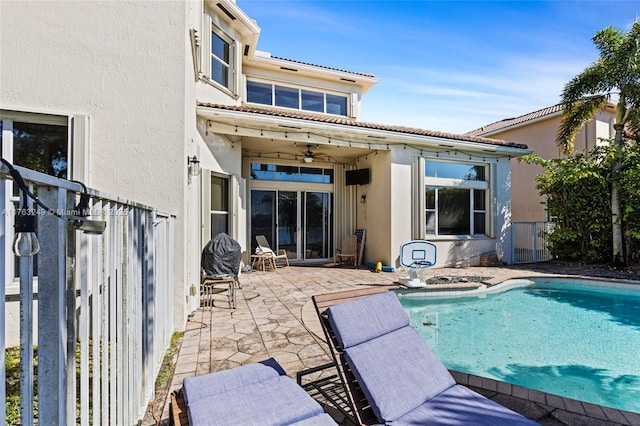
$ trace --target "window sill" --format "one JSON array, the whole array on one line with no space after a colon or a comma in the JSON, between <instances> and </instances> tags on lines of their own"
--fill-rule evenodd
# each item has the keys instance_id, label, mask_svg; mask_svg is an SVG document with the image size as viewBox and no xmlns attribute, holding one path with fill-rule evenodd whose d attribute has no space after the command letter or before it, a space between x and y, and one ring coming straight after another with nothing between
<instances>
[{"instance_id":1,"label":"window sill","mask_svg":"<svg viewBox=\"0 0 640 426\"><path fill-rule=\"evenodd\" d=\"M424 240L433 241L437 241L441 242L450 241L473 240L494 240L497 238L491 236L483 235L472 236L466 235L460 236L450 235L438 236L430 235L426 235Z\"/></svg>"},{"instance_id":2,"label":"window sill","mask_svg":"<svg viewBox=\"0 0 640 426\"><path fill-rule=\"evenodd\" d=\"M233 92L228 88L215 81L212 80L205 76L201 75L200 77L200 81L205 83L223 92L228 95L235 100L239 99L239 95Z\"/></svg>"}]
</instances>

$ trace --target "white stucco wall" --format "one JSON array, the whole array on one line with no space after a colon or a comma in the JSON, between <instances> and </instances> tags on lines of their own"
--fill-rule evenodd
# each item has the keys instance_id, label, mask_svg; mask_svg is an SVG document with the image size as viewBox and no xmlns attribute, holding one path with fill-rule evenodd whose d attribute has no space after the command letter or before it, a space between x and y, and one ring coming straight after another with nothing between
<instances>
[{"instance_id":1,"label":"white stucco wall","mask_svg":"<svg viewBox=\"0 0 640 426\"><path fill-rule=\"evenodd\" d=\"M511 240L510 235L510 200L511 194L510 163L508 157L497 159L487 159L486 163L491 165L489 174L493 190L491 194L490 211L486 212L492 217L488 236L484 238L468 237L452 237L440 236L428 240L437 245L437 262L435 267L461 266L479 265L480 255L496 251L496 242L500 241L503 249L507 256L502 260L509 262ZM414 150L401 147L394 147L391 152L392 162L390 166L391 173L390 200L390 214L389 227L382 227L384 221L378 222L380 226L373 224L375 229L383 228L391 230L386 247L390 247L390 252L387 256L393 266L399 266L398 261L401 245L411 240L411 229L412 215L416 214L411 207L411 157L419 154ZM462 155L451 155L451 160L461 160ZM447 153L440 153L439 158L443 159L447 157Z\"/></svg>"},{"instance_id":2,"label":"white stucco wall","mask_svg":"<svg viewBox=\"0 0 640 426\"><path fill-rule=\"evenodd\" d=\"M186 312L182 296L185 292L185 259L184 190L186 186L185 115L194 108L192 95L188 101L185 92L185 60L190 58L185 55L186 2L87 2L67 1L45 2L4 2L0 4L0 50L2 54L0 65L0 104L6 108L64 114L85 114L90 116L90 185L109 194L150 205L176 215L174 260L176 302L175 307L175 323L178 328L185 326Z\"/></svg>"}]
</instances>

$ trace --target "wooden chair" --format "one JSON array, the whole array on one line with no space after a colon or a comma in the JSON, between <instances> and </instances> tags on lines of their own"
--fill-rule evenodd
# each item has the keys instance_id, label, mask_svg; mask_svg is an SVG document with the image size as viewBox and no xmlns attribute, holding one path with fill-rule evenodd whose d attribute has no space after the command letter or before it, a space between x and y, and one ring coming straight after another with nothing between
<instances>
[{"instance_id":1,"label":"wooden chair","mask_svg":"<svg viewBox=\"0 0 640 426\"><path fill-rule=\"evenodd\" d=\"M262 255L267 256L272 256L274 265L278 265L279 262L285 264L282 266L289 266L288 256L285 249L279 249L274 251L270 246L265 236L263 235L256 235L256 240L257 244L260 249Z\"/></svg>"},{"instance_id":2,"label":"wooden chair","mask_svg":"<svg viewBox=\"0 0 640 426\"><path fill-rule=\"evenodd\" d=\"M343 263L343 262L352 263L355 267L357 266L358 252L358 244L356 235L347 235L343 237L342 243L342 247L340 249L336 249L334 255L334 264Z\"/></svg>"}]
</instances>

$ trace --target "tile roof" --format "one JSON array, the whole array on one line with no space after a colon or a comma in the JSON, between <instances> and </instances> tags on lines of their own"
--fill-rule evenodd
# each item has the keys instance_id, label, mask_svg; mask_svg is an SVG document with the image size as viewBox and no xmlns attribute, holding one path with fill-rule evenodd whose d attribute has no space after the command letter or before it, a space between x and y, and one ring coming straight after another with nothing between
<instances>
[{"instance_id":1,"label":"tile roof","mask_svg":"<svg viewBox=\"0 0 640 426\"><path fill-rule=\"evenodd\" d=\"M513 118L506 119L496 122L490 124L466 133L466 135L473 136L481 136L489 134L509 128L514 127L539 118L557 113L562 111L562 104L556 104L556 105L545 108Z\"/></svg>"},{"instance_id":2,"label":"tile roof","mask_svg":"<svg viewBox=\"0 0 640 426\"><path fill-rule=\"evenodd\" d=\"M288 118L354 127L375 130L387 131L411 135L424 136L448 139L459 141L478 143L522 149L528 149L526 144L512 142L469 135L456 134L402 126L384 124L362 121L347 117L316 114L295 110L287 110L270 107L262 107L250 105L243 105L239 106L205 103L198 102L198 106L223 110L265 115Z\"/></svg>"},{"instance_id":3,"label":"tile roof","mask_svg":"<svg viewBox=\"0 0 640 426\"><path fill-rule=\"evenodd\" d=\"M355 75L371 78L375 78L375 74L357 72L345 70L337 68L329 67L300 61L279 57L271 55L271 58L292 63L311 66L329 70L342 72Z\"/></svg>"}]
</instances>

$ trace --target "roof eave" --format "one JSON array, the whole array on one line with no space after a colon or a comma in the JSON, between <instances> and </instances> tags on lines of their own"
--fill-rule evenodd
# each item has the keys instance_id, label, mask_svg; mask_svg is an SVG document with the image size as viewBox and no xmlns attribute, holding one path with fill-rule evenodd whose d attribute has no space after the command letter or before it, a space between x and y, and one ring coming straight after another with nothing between
<instances>
[{"instance_id":1,"label":"roof eave","mask_svg":"<svg viewBox=\"0 0 640 426\"><path fill-rule=\"evenodd\" d=\"M228 0L204 0L204 4L213 11L220 11L219 16L226 21L229 25L240 33L242 37L242 43L249 48L248 55L253 55L256 49L261 29L254 19L250 18L235 2ZM229 16L226 12L230 14Z\"/></svg>"},{"instance_id":2,"label":"roof eave","mask_svg":"<svg viewBox=\"0 0 640 426\"><path fill-rule=\"evenodd\" d=\"M403 144L430 147L434 145L444 148L483 152L512 157L528 154L533 152L527 148L507 145L468 141L436 136L412 134L394 131L352 126L341 124L311 121L297 118L264 115L260 115L260 123L266 126L272 126L283 131L287 129L306 129L306 131L321 130L329 136L333 135L337 138L344 138L345 132L359 138L361 142L369 142L373 144ZM255 123L257 115L253 112L219 109L207 106L196 106L196 114L210 120L220 119L238 125L245 125Z\"/></svg>"},{"instance_id":3,"label":"roof eave","mask_svg":"<svg viewBox=\"0 0 640 426\"><path fill-rule=\"evenodd\" d=\"M360 73L345 71L292 61L272 57L263 57L254 54L248 57L248 61L256 64L256 66L270 67L279 70L284 69L295 70L305 74L309 74L315 76L320 76L331 79L336 79L359 86L363 95L379 81L376 77L364 75Z\"/></svg>"},{"instance_id":4,"label":"roof eave","mask_svg":"<svg viewBox=\"0 0 640 426\"><path fill-rule=\"evenodd\" d=\"M499 129L494 130L479 134L476 136L485 137L490 137L493 135L505 132L511 130L516 129L547 120L563 115L563 111L559 111L552 113L525 121L511 125L506 126Z\"/></svg>"}]
</instances>

